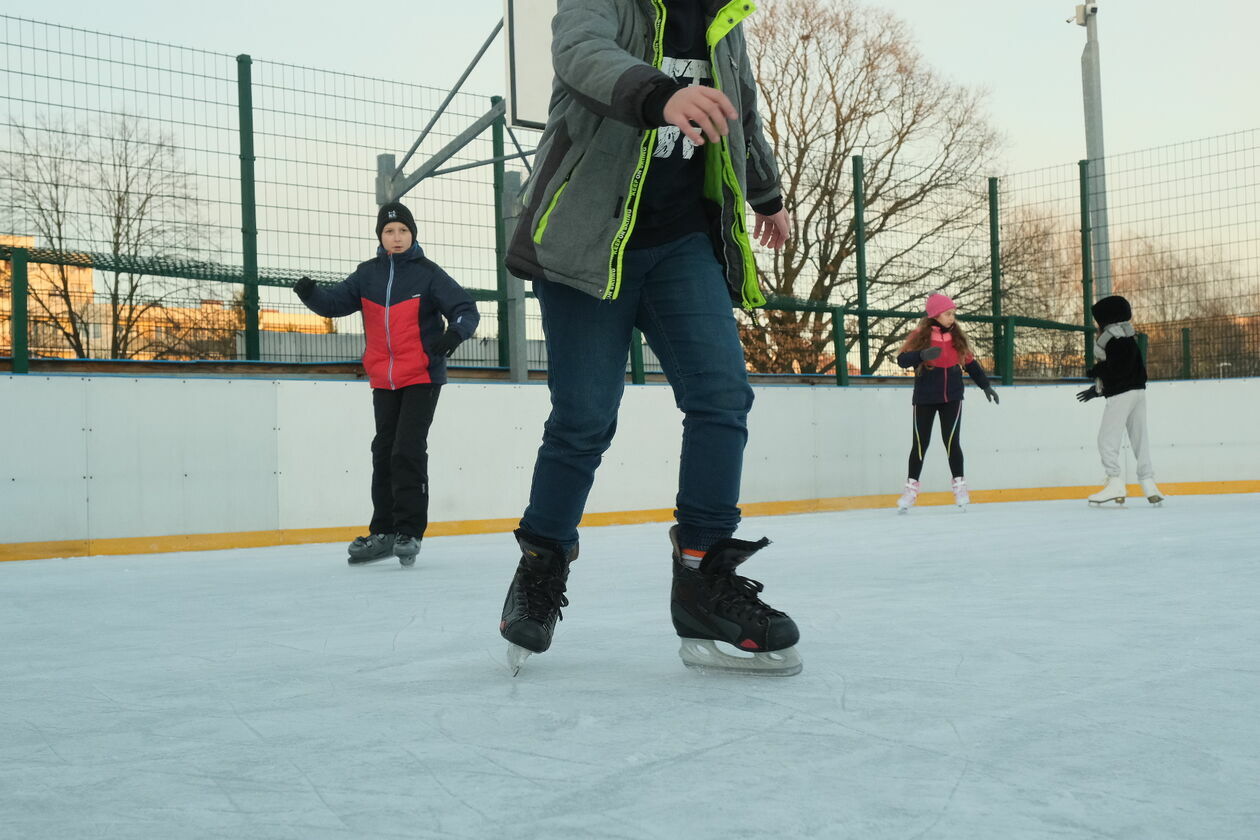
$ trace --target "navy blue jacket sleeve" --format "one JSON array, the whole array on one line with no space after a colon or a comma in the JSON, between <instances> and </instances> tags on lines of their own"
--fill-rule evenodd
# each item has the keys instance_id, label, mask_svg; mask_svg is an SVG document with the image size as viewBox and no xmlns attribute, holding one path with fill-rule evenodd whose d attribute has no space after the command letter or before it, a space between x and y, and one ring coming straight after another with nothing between
<instances>
[{"instance_id":1,"label":"navy blue jacket sleeve","mask_svg":"<svg viewBox=\"0 0 1260 840\"><path fill-rule=\"evenodd\" d=\"M922 351L907 351L900 354L897 360L898 365L904 368L914 367L922 363Z\"/></svg>"},{"instance_id":2,"label":"navy blue jacket sleeve","mask_svg":"<svg viewBox=\"0 0 1260 840\"><path fill-rule=\"evenodd\" d=\"M436 303L439 310L448 322L448 327L458 333L463 340L471 338L477 328L480 316L473 299L455 280L438 268L430 286L430 296Z\"/></svg>"},{"instance_id":3,"label":"navy blue jacket sleeve","mask_svg":"<svg viewBox=\"0 0 1260 840\"><path fill-rule=\"evenodd\" d=\"M964 367L967 372L976 385L983 390L989 388L989 380L982 367L976 359L972 358Z\"/></svg>"},{"instance_id":4,"label":"navy blue jacket sleeve","mask_svg":"<svg viewBox=\"0 0 1260 840\"><path fill-rule=\"evenodd\" d=\"M315 313L324 317L340 317L352 314L362 308L361 296L359 288L359 271L357 270L343 281L328 287L315 286L306 296L301 298L304 304Z\"/></svg>"}]
</instances>

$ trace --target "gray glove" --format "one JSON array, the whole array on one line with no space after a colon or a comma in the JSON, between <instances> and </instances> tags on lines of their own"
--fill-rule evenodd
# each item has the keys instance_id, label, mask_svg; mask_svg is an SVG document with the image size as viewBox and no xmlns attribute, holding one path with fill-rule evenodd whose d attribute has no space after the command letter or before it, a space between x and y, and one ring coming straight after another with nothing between
<instances>
[{"instance_id":1,"label":"gray glove","mask_svg":"<svg viewBox=\"0 0 1260 840\"><path fill-rule=\"evenodd\" d=\"M921 351L921 358L925 361L933 360L939 357L942 353L942 348L934 346L931 346Z\"/></svg>"},{"instance_id":2,"label":"gray glove","mask_svg":"<svg viewBox=\"0 0 1260 840\"><path fill-rule=\"evenodd\" d=\"M1076 398L1081 402L1086 402L1097 397L1102 396L1097 392L1096 387L1092 386L1089 388L1081 391L1076 394Z\"/></svg>"}]
</instances>

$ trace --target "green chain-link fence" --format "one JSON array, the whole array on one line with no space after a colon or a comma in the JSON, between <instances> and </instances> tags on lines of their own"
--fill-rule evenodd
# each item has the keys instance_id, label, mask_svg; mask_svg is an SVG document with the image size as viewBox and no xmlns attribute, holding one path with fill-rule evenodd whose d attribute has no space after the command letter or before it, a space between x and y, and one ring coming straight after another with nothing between
<instances>
[{"instance_id":1,"label":"green chain-link fence","mask_svg":"<svg viewBox=\"0 0 1260 840\"><path fill-rule=\"evenodd\" d=\"M445 98L445 90L208 52L0 16L0 104L0 351L19 372L34 358L254 360L277 362L351 361L362 351L359 318L322 319L306 311L286 287L305 273L324 283L339 280L373 254L378 154L403 154ZM1106 282L1133 301L1153 377L1256 375L1260 313L1260 131L1249 132L1108 158L1109 225L1094 231L1082 209L1093 185L1088 164L1071 164L997 178L912 165L845 162L853 199L824 235L836 237L826 262L812 261L804 242L758 257L771 305L740 320L752 372L819 377L845 384L857 377L901 374L894 357L928 293L941 290L956 300L984 364L1006 379L1080 376L1090 356L1087 300ZM485 165L424 180L408 195L426 250L478 298L483 317L478 339L459 348L457 365L503 368L504 293L499 286L494 172ZM491 98L458 93L413 158L413 167L486 112ZM546 367L538 309L530 301L523 326L529 367ZM447 168L482 161L501 151L489 132L458 151ZM648 351L631 355L636 380L660 368ZM1101 239L1112 259L1101 271L1092 258Z\"/></svg>"}]
</instances>

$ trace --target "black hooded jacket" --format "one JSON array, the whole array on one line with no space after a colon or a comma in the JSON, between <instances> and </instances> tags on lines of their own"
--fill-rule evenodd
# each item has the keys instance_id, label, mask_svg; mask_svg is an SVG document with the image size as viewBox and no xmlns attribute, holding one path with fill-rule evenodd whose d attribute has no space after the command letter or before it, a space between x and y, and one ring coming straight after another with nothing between
<instances>
[{"instance_id":1,"label":"black hooded jacket","mask_svg":"<svg viewBox=\"0 0 1260 840\"><path fill-rule=\"evenodd\" d=\"M1132 390L1144 390L1147 382L1147 374L1137 341L1135 336L1118 336L1110 339L1105 345L1105 358L1086 371L1086 375L1101 382L1100 394L1105 397L1111 397ZM1092 313L1101 330L1112 324L1121 323L1131 320L1132 314L1129 302L1121 296L1111 296L1099 300L1092 306Z\"/></svg>"}]
</instances>

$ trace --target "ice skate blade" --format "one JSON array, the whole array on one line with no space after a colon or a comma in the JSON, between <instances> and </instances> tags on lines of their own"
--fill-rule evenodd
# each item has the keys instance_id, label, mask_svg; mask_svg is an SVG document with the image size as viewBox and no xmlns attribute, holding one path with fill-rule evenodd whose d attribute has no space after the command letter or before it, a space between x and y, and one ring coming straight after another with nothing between
<instances>
[{"instance_id":1,"label":"ice skate blade","mask_svg":"<svg viewBox=\"0 0 1260 840\"><path fill-rule=\"evenodd\" d=\"M392 555L385 555L385 556L367 559L347 558L348 565L353 566L361 566L379 562L388 559Z\"/></svg>"},{"instance_id":2,"label":"ice skate blade","mask_svg":"<svg viewBox=\"0 0 1260 840\"><path fill-rule=\"evenodd\" d=\"M897 511L899 515L906 515L909 511L909 507L898 506Z\"/></svg>"},{"instance_id":3,"label":"ice skate blade","mask_svg":"<svg viewBox=\"0 0 1260 840\"><path fill-rule=\"evenodd\" d=\"M1125 497L1116 497L1116 498L1097 500L1087 500L1091 507L1101 507L1106 504L1113 502L1119 505L1124 505L1125 501Z\"/></svg>"},{"instance_id":4,"label":"ice skate blade","mask_svg":"<svg viewBox=\"0 0 1260 840\"><path fill-rule=\"evenodd\" d=\"M413 567L416 561L415 555L401 555L397 558L402 568L409 568Z\"/></svg>"},{"instance_id":5,"label":"ice skate blade","mask_svg":"<svg viewBox=\"0 0 1260 840\"><path fill-rule=\"evenodd\" d=\"M1148 497L1148 502L1153 506L1158 507L1162 507L1164 497L1157 495Z\"/></svg>"},{"instance_id":6,"label":"ice skate blade","mask_svg":"<svg viewBox=\"0 0 1260 840\"><path fill-rule=\"evenodd\" d=\"M514 678L518 675L525 661L533 652L518 645L510 643L507 656L508 666Z\"/></svg>"},{"instance_id":7,"label":"ice skate blade","mask_svg":"<svg viewBox=\"0 0 1260 840\"><path fill-rule=\"evenodd\" d=\"M758 676L791 676L801 673L803 663L794 647L772 652L758 652L748 656L733 655L720 651L713 640L682 638L679 654L685 666L699 670Z\"/></svg>"}]
</instances>

